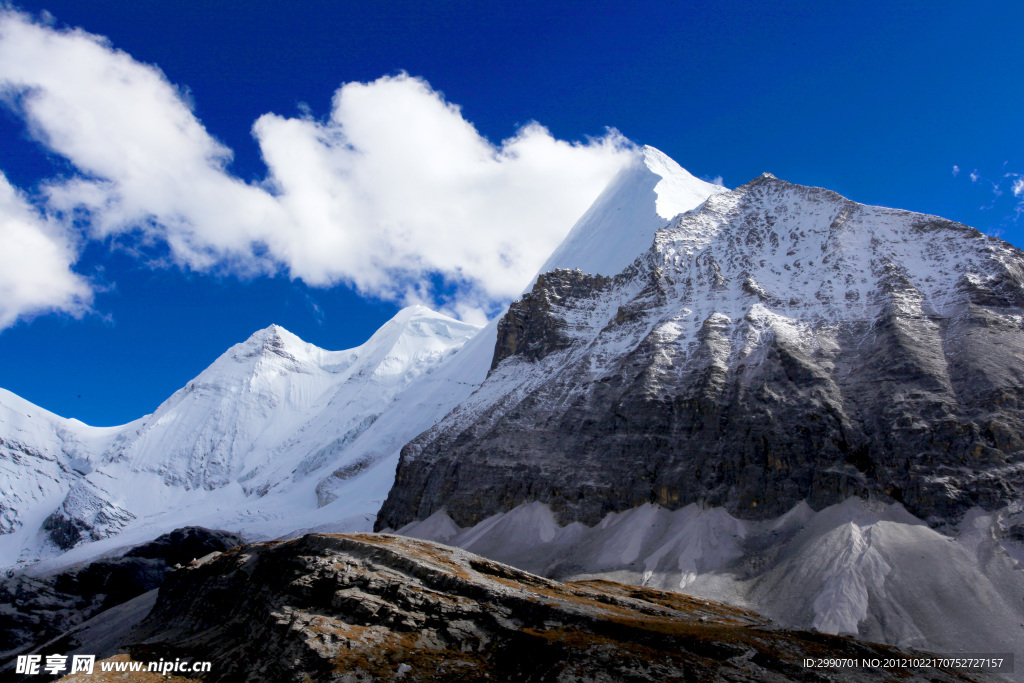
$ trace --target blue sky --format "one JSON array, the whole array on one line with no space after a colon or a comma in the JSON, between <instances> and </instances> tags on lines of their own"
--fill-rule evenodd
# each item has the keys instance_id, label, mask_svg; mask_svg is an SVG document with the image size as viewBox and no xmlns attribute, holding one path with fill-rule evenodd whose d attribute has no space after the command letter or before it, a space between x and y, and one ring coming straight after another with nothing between
<instances>
[{"instance_id":1,"label":"blue sky","mask_svg":"<svg viewBox=\"0 0 1024 683\"><path fill-rule=\"evenodd\" d=\"M629 142L657 146L696 175L737 186L766 170L792 182L829 187L857 201L940 214L1024 245L1018 210L1024 197L1022 133L1024 8L1016 2L702 3L240 2L182 3L78 0L74 2L23 2L6 11L0 38L0 167L10 189L0 208L27 230L26 254L8 265L38 286L0 301L0 385L56 413L100 425L122 423L151 411L233 343L274 322L327 349L357 346L405 303L420 300L471 319L494 313L613 172Z\"/></svg>"}]
</instances>

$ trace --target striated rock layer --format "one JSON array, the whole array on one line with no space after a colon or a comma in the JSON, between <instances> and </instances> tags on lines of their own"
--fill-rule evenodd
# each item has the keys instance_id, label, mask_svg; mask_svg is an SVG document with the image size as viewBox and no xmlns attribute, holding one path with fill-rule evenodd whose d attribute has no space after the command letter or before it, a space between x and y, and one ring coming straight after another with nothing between
<instances>
[{"instance_id":1,"label":"striated rock layer","mask_svg":"<svg viewBox=\"0 0 1024 683\"><path fill-rule=\"evenodd\" d=\"M857 204L828 190L792 185L767 174L731 192L715 195L659 230L650 249L613 278L562 269L546 273L500 322L492 370L480 389L446 418L403 448L395 485L378 517L377 528L395 528L443 509L462 527L534 500L548 504L561 522L598 523L607 513L652 503L674 510L691 503L723 507L741 519L765 519L780 515L802 500L818 510L853 496L899 503L934 526L957 521L970 507L1000 508L1024 494L1024 254L1004 241L934 216Z\"/></svg>"},{"instance_id":2,"label":"striated rock layer","mask_svg":"<svg viewBox=\"0 0 1024 683\"><path fill-rule=\"evenodd\" d=\"M914 652L824 634L780 629L752 612L679 594L601 581L561 584L452 548L401 537L364 534L338 536L313 534L290 541L244 546L170 574L151 613L129 639L128 650L134 660L207 660L216 664L203 681L462 681L495 680L548 681L791 680L972 680L965 672L908 668L886 670L861 665L861 660L914 657ZM857 660L857 666L819 671L804 665L805 658L840 658Z\"/></svg>"}]
</instances>

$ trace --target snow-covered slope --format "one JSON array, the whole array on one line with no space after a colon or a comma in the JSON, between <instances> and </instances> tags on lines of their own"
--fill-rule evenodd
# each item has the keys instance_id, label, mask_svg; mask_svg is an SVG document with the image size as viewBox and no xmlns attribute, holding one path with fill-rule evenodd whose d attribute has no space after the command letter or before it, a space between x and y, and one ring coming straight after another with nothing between
<instances>
[{"instance_id":1,"label":"snow-covered slope","mask_svg":"<svg viewBox=\"0 0 1024 683\"><path fill-rule=\"evenodd\" d=\"M539 275L560 268L579 269L586 273L612 276L618 273L651 246L655 233L677 215L695 208L711 196L728 191L727 188L697 179L662 152L650 146L643 146L631 164L619 173L578 221L564 240L539 270Z\"/></svg>"},{"instance_id":2,"label":"snow-covered slope","mask_svg":"<svg viewBox=\"0 0 1024 683\"><path fill-rule=\"evenodd\" d=\"M0 564L10 556L5 553L4 539L17 532L27 529L38 529L50 513L61 506L73 483L92 470L97 455L115 446L122 428L93 428L76 420L59 417L5 390L0 389Z\"/></svg>"},{"instance_id":3,"label":"snow-covered slope","mask_svg":"<svg viewBox=\"0 0 1024 683\"><path fill-rule=\"evenodd\" d=\"M400 446L437 420L474 388L453 369L435 379L434 375L479 329L416 305L401 311L360 347L336 352L321 350L274 324L233 347L150 415L122 427L99 429L55 416L7 392L0 394L0 532L0 565L22 564L70 550L45 566L76 561L189 524L228 528L255 538L273 537L307 527L328 525L339 530L367 529L391 483Z\"/></svg>"},{"instance_id":4,"label":"snow-covered slope","mask_svg":"<svg viewBox=\"0 0 1024 683\"><path fill-rule=\"evenodd\" d=\"M117 450L108 456L107 461L129 463L132 469L158 473L168 485L177 485L189 489L216 489L235 481L256 454L263 454L302 425L310 410L327 401L323 396L337 386L341 374L359 358L358 350L331 353L307 344L282 328L272 325L231 348L198 376L164 402L151 416L147 417Z\"/></svg>"}]
</instances>

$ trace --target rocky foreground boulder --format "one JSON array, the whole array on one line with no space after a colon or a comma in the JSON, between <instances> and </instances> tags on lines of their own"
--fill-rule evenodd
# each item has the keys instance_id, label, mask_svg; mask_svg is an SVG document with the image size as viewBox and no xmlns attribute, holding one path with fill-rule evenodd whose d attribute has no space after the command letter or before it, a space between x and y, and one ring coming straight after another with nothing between
<instances>
[{"instance_id":1,"label":"rocky foreground boulder","mask_svg":"<svg viewBox=\"0 0 1024 683\"><path fill-rule=\"evenodd\" d=\"M872 668L861 661L920 657L910 651L812 632L782 629L752 612L686 595L604 581L558 583L449 547L397 536L364 534L340 535L311 534L294 540L242 546L175 571L166 578L151 614L125 638L122 651L135 661L176 660L211 661L212 669L201 681L232 681L667 681L984 680L985 675L930 668ZM854 667L819 669L806 666L805 660L838 659L858 662Z\"/></svg>"}]
</instances>

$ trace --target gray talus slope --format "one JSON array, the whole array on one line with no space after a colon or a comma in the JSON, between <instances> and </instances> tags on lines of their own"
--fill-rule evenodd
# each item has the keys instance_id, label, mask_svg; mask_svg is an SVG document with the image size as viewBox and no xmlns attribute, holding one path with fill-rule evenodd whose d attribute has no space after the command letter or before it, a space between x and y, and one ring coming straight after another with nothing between
<instances>
[{"instance_id":1,"label":"gray talus slope","mask_svg":"<svg viewBox=\"0 0 1024 683\"><path fill-rule=\"evenodd\" d=\"M910 512L934 524L958 520L972 505L992 509L1020 497L1024 478L1021 437L1024 417L1024 255L1009 244L968 227L931 216L857 204L827 190L791 185L767 174L736 190L715 196L659 231L650 250L613 279L560 269L544 276L501 320L492 371L478 391L440 423L404 448L395 484L378 518L378 528L397 527L443 508L463 527L533 499L549 504L561 522L597 523L606 513L652 502L673 509L695 502L724 507L740 518L762 519L781 514L803 499L817 510L853 495L903 503Z\"/></svg>"},{"instance_id":2,"label":"gray talus slope","mask_svg":"<svg viewBox=\"0 0 1024 683\"><path fill-rule=\"evenodd\" d=\"M398 530L403 535L438 541L560 581L600 578L675 591L737 605L769 616L787 627L851 634L868 640L947 653L1013 653L1019 663L1024 655L1024 573L1018 560L1022 548L1006 530L1023 517L1005 510L990 514L972 509L957 526L937 531L910 515L899 505L852 498L814 513L804 502L777 519L739 520L722 509L690 505L671 511L652 504L609 515L592 528L576 522L560 527L547 507L536 501L493 516L467 529L458 528L443 511ZM1020 681L1024 672L1017 667L1015 677Z\"/></svg>"}]
</instances>

